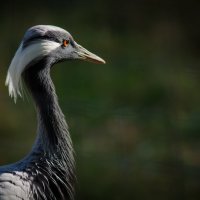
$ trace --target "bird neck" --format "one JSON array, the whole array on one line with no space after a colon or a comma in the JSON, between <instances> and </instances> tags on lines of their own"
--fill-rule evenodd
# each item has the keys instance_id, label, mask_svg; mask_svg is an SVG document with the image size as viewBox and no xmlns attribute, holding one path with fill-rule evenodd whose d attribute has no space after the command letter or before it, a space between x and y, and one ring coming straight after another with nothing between
<instances>
[{"instance_id":1,"label":"bird neck","mask_svg":"<svg viewBox=\"0 0 200 200\"><path fill-rule=\"evenodd\" d=\"M38 123L38 132L36 141L31 153L28 158L31 158L31 163L37 163L37 165L41 165L38 169L45 168L45 173L52 175L48 179L48 184L43 188L48 188L53 194L58 196L58 199L74 199L74 183L75 185L74 161L72 144L66 121L62 112L59 106L57 97L53 83L50 76L50 71L51 65L48 64L47 60L43 60L27 68L23 75L24 80L32 96L35 103L37 113ZM46 180L46 177L44 178L40 178ZM42 193L45 192L41 189Z\"/></svg>"},{"instance_id":2,"label":"bird neck","mask_svg":"<svg viewBox=\"0 0 200 200\"><path fill-rule=\"evenodd\" d=\"M54 154L58 154L67 153L73 160L73 150L70 135L68 131L68 127L63 114L59 106L57 96L55 90L55 88L50 76L50 70L51 66L47 64L47 60L43 60L30 67L24 72L23 77L26 84L34 100L36 107L38 122L38 133L35 145L34 144L34 149L41 149L47 153Z\"/></svg>"}]
</instances>

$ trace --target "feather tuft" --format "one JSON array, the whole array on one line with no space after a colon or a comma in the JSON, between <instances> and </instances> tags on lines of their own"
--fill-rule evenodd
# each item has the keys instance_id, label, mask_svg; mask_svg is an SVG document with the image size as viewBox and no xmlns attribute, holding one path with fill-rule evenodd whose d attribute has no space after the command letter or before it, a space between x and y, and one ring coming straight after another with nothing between
<instances>
[{"instance_id":1,"label":"feather tuft","mask_svg":"<svg viewBox=\"0 0 200 200\"><path fill-rule=\"evenodd\" d=\"M44 40L37 40L37 41L33 43L29 43L31 44L25 48L23 48L23 43L21 43L13 59L12 60L10 65L8 71L5 84L8 86L9 95L13 98L14 98L15 103L16 101L18 96L22 97L22 83L21 76L23 72L29 64L35 60L39 60L41 59L60 46L60 44L54 41Z\"/></svg>"}]
</instances>

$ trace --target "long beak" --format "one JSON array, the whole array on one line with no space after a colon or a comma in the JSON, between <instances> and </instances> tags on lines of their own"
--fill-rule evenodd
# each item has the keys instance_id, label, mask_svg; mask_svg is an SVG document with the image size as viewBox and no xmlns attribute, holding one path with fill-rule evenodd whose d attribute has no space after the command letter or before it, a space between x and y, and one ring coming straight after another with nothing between
<instances>
[{"instance_id":1,"label":"long beak","mask_svg":"<svg viewBox=\"0 0 200 200\"><path fill-rule=\"evenodd\" d=\"M78 59L91 62L99 64L104 64L106 63L103 59L96 55L90 52L86 49L81 46L82 45L76 44L77 49Z\"/></svg>"}]
</instances>

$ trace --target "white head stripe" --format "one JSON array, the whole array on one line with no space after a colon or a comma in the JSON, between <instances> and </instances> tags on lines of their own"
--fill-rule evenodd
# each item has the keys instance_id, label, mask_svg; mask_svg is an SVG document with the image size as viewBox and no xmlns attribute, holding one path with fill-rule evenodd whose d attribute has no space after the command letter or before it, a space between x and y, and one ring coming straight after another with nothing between
<instances>
[{"instance_id":1,"label":"white head stripe","mask_svg":"<svg viewBox=\"0 0 200 200\"><path fill-rule=\"evenodd\" d=\"M45 40L38 40L38 41L32 44L31 44L24 49L22 48L23 44L23 43L20 45L9 67L6 80L6 84L8 87L9 91L9 95L14 98L14 99L16 103L17 95L21 96L21 75L27 65L32 61L37 58L39 58L47 55L52 51L59 47L61 45L58 43L53 41Z\"/></svg>"}]
</instances>

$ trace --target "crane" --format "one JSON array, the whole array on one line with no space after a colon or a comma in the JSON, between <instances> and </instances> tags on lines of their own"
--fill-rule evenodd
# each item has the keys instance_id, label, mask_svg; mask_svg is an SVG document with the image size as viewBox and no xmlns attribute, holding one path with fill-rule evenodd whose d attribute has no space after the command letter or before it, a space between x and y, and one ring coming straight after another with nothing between
<instances>
[{"instance_id":1,"label":"crane","mask_svg":"<svg viewBox=\"0 0 200 200\"><path fill-rule=\"evenodd\" d=\"M37 25L30 28L26 31L21 43L12 60L7 73L6 84L8 86L9 94L16 101L18 96L22 96L23 88L22 80L26 86L34 101L36 110L38 123L37 128L37 137L30 153L23 159L15 163L0 167L0 200L6 200L74 200L75 169L74 152L73 147L65 117L59 105L54 85L51 78L50 73L51 67L55 64L62 61L78 59L95 63L106 63L103 59L85 49L75 41L69 32L59 27L48 25Z\"/></svg>"}]
</instances>

